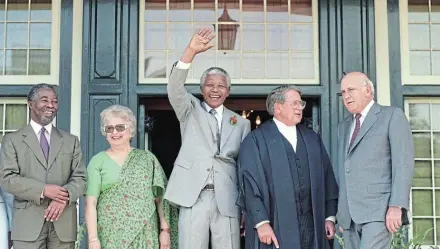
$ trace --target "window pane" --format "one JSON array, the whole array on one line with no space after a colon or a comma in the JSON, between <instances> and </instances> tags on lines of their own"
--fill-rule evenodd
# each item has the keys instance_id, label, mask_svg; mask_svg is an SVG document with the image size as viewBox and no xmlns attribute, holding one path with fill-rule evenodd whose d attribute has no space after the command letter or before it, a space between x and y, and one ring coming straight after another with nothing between
<instances>
[{"instance_id":1,"label":"window pane","mask_svg":"<svg viewBox=\"0 0 440 249\"><path fill-rule=\"evenodd\" d=\"M213 22L216 20L215 5L215 1L198 0L194 0L194 21L197 22ZM218 8L222 7L219 3ZM225 16L227 15L227 11L225 11Z\"/></svg>"},{"instance_id":2,"label":"window pane","mask_svg":"<svg viewBox=\"0 0 440 249\"><path fill-rule=\"evenodd\" d=\"M440 132L434 132L433 135L433 143L434 157L440 159ZM440 216L440 213L439 214Z\"/></svg>"},{"instance_id":3,"label":"window pane","mask_svg":"<svg viewBox=\"0 0 440 249\"><path fill-rule=\"evenodd\" d=\"M166 75L169 75L171 71L172 67L175 62L179 61L179 60L182 55L184 51L182 50L178 50L174 51L170 51L168 54L168 62L166 63L167 71ZM192 67L190 67L188 75L188 78L192 78ZM195 77L199 77L201 76L197 76Z\"/></svg>"},{"instance_id":4,"label":"window pane","mask_svg":"<svg viewBox=\"0 0 440 249\"><path fill-rule=\"evenodd\" d=\"M265 56L267 56L267 78L272 79L288 79L289 77L289 61L288 63L289 58L287 53L269 53Z\"/></svg>"},{"instance_id":5,"label":"window pane","mask_svg":"<svg viewBox=\"0 0 440 249\"><path fill-rule=\"evenodd\" d=\"M7 20L10 21L28 21L29 17L28 19L29 1L27 0L15 0L13 1L9 0L7 6Z\"/></svg>"},{"instance_id":6,"label":"window pane","mask_svg":"<svg viewBox=\"0 0 440 249\"><path fill-rule=\"evenodd\" d=\"M10 75L26 75L27 71L27 50L6 50L5 67L5 74Z\"/></svg>"},{"instance_id":7,"label":"window pane","mask_svg":"<svg viewBox=\"0 0 440 249\"><path fill-rule=\"evenodd\" d=\"M431 45L433 49L440 49L440 24L432 24L431 27Z\"/></svg>"},{"instance_id":8,"label":"window pane","mask_svg":"<svg viewBox=\"0 0 440 249\"><path fill-rule=\"evenodd\" d=\"M409 40L409 44L410 50L423 49L430 49L430 35L429 24L409 24L408 27Z\"/></svg>"},{"instance_id":9,"label":"window pane","mask_svg":"<svg viewBox=\"0 0 440 249\"><path fill-rule=\"evenodd\" d=\"M169 21L177 21L175 22L182 21L191 21L191 0L169 0L169 13L168 15Z\"/></svg>"},{"instance_id":10,"label":"window pane","mask_svg":"<svg viewBox=\"0 0 440 249\"><path fill-rule=\"evenodd\" d=\"M288 24L268 24L267 27L267 50L277 51L286 50L286 52L289 48L289 29Z\"/></svg>"},{"instance_id":11,"label":"window pane","mask_svg":"<svg viewBox=\"0 0 440 249\"><path fill-rule=\"evenodd\" d=\"M440 1L438 0L431 0L431 22L436 23L440 23Z\"/></svg>"},{"instance_id":12,"label":"window pane","mask_svg":"<svg viewBox=\"0 0 440 249\"><path fill-rule=\"evenodd\" d=\"M31 21L45 21L50 22L52 18L51 9L52 9L51 2L53 1L49 0L43 1L44 0L40 0L38 1L31 1L31 9L30 11ZM33 3L36 2L38 3Z\"/></svg>"},{"instance_id":13,"label":"window pane","mask_svg":"<svg viewBox=\"0 0 440 249\"><path fill-rule=\"evenodd\" d=\"M4 130L3 123L4 105L5 104L0 104L0 130L2 130ZM3 133L0 131L0 135L1 134Z\"/></svg>"},{"instance_id":14,"label":"window pane","mask_svg":"<svg viewBox=\"0 0 440 249\"><path fill-rule=\"evenodd\" d=\"M432 191L430 190L412 190L412 205L413 211L412 209L413 216L432 216L433 214L433 202Z\"/></svg>"},{"instance_id":15,"label":"window pane","mask_svg":"<svg viewBox=\"0 0 440 249\"><path fill-rule=\"evenodd\" d=\"M169 24L169 49L184 49L191 38L193 34L191 27L191 24Z\"/></svg>"},{"instance_id":16,"label":"window pane","mask_svg":"<svg viewBox=\"0 0 440 249\"><path fill-rule=\"evenodd\" d=\"M430 122L430 105L428 104L409 104L409 119L412 131L413 130L429 130L431 127Z\"/></svg>"},{"instance_id":17,"label":"window pane","mask_svg":"<svg viewBox=\"0 0 440 249\"><path fill-rule=\"evenodd\" d=\"M0 49L3 49L4 47L4 23L0 22Z\"/></svg>"},{"instance_id":18,"label":"window pane","mask_svg":"<svg viewBox=\"0 0 440 249\"><path fill-rule=\"evenodd\" d=\"M145 32L144 37L145 35L144 42L145 42L144 47L146 50L149 49L166 49L167 44L166 33L167 32L166 28L166 24L147 23L146 25L145 23Z\"/></svg>"},{"instance_id":19,"label":"window pane","mask_svg":"<svg viewBox=\"0 0 440 249\"><path fill-rule=\"evenodd\" d=\"M5 21L5 0L1 0L3 1L0 1L0 21Z\"/></svg>"},{"instance_id":20,"label":"window pane","mask_svg":"<svg viewBox=\"0 0 440 249\"><path fill-rule=\"evenodd\" d=\"M144 62L144 73L145 77L150 78L165 78L166 76L166 52L156 52L150 51L152 52L147 52L145 53Z\"/></svg>"},{"instance_id":21,"label":"window pane","mask_svg":"<svg viewBox=\"0 0 440 249\"><path fill-rule=\"evenodd\" d=\"M28 46L28 24L14 23L8 23L6 27L7 27L6 42L6 48L27 48Z\"/></svg>"},{"instance_id":22,"label":"window pane","mask_svg":"<svg viewBox=\"0 0 440 249\"><path fill-rule=\"evenodd\" d=\"M264 1L262 0L242 0L242 21L245 22L257 22L262 23L265 21L264 18Z\"/></svg>"},{"instance_id":23,"label":"window pane","mask_svg":"<svg viewBox=\"0 0 440 249\"><path fill-rule=\"evenodd\" d=\"M430 133L422 133L416 132L418 133L413 133L414 144L415 150L415 158L431 158L431 148Z\"/></svg>"},{"instance_id":24,"label":"window pane","mask_svg":"<svg viewBox=\"0 0 440 249\"><path fill-rule=\"evenodd\" d=\"M432 118L432 129L435 130L440 131L440 115L433 115ZM440 112L440 104L431 104L432 113L435 114L439 114Z\"/></svg>"},{"instance_id":25,"label":"window pane","mask_svg":"<svg viewBox=\"0 0 440 249\"><path fill-rule=\"evenodd\" d=\"M50 75L51 57L50 50L29 50L29 75Z\"/></svg>"},{"instance_id":26,"label":"window pane","mask_svg":"<svg viewBox=\"0 0 440 249\"><path fill-rule=\"evenodd\" d=\"M30 48L50 48L51 46L51 24L49 23L39 23L37 24L30 24Z\"/></svg>"},{"instance_id":27,"label":"window pane","mask_svg":"<svg viewBox=\"0 0 440 249\"><path fill-rule=\"evenodd\" d=\"M435 162L434 160L434 183L435 187L440 187L440 160L436 160ZM436 192L436 199L440 200L440 193ZM437 216L440 216L440 212L436 212ZM440 205L439 206L440 208Z\"/></svg>"},{"instance_id":28,"label":"window pane","mask_svg":"<svg viewBox=\"0 0 440 249\"><path fill-rule=\"evenodd\" d=\"M145 3L144 19L145 21L149 21L166 22L166 0L159 0L161 1L155 0L146 0Z\"/></svg>"},{"instance_id":29,"label":"window pane","mask_svg":"<svg viewBox=\"0 0 440 249\"><path fill-rule=\"evenodd\" d=\"M432 166L431 161L416 161L415 164L415 169L413 181L413 187L431 187L432 185Z\"/></svg>"},{"instance_id":30,"label":"window pane","mask_svg":"<svg viewBox=\"0 0 440 249\"><path fill-rule=\"evenodd\" d=\"M290 70L291 72L291 76L292 78L307 79L314 78L314 69L315 65L314 62L313 53L292 53Z\"/></svg>"},{"instance_id":31,"label":"window pane","mask_svg":"<svg viewBox=\"0 0 440 249\"><path fill-rule=\"evenodd\" d=\"M222 15L223 13L226 6L226 8L227 12L231 19L238 21L240 20L240 7L239 0L224 0L218 3L218 5L217 17L223 16Z\"/></svg>"},{"instance_id":32,"label":"window pane","mask_svg":"<svg viewBox=\"0 0 440 249\"><path fill-rule=\"evenodd\" d=\"M0 50L0 75L1 75L5 74L3 73L4 67L4 54L3 50Z\"/></svg>"},{"instance_id":33,"label":"window pane","mask_svg":"<svg viewBox=\"0 0 440 249\"><path fill-rule=\"evenodd\" d=\"M5 129L8 130L17 130L25 126L26 126L27 122L26 118L27 112L27 105L21 104L8 104L6 105L5 124Z\"/></svg>"},{"instance_id":34,"label":"window pane","mask_svg":"<svg viewBox=\"0 0 440 249\"><path fill-rule=\"evenodd\" d=\"M427 235L424 241L423 242L424 245L434 245L434 231L432 228L434 227L433 220L434 219L420 219L416 218L418 219L413 219L413 227L414 231L413 232L414 236L418 236L419 238L423 238L424 234L430 229L432 229Z\"/></svg>"},{"instance_id":35,"label":"window pane","mask_svg":"<svg viewBox=\"0 0 440 249\"><path fill-rule=\"evenodd\" d=\"M228 52L218 52L218 66L226 70L232 79L236 79L240 78L241 67L240 63L241 57L240 53Z\"/></svg>"},{"instance_id":36,"label":"window pane","mask_svg":"<svg viewBox=\"0 0 440 249\"><path fill-rule=\"evenodd\" d=\"M264 54L260 53L243 53L243 60L242 64L243 68L243 78L256 79L258 79L265 78L265 61L264 63L265 58Z\"/></svg>"},{"instance_id":37,"label":"window pane","mask_svg":"<svg viewBox=\"0 0 440 249\"><path fill-rule=\"evenodd\" d=\"M309 51L313 50L314 46L313 35L313 26L311 25L292 25L291 28L292 37L291 40L291 47L293 50L304 51Z\"/></svg>"},{"instance_id":38,"label":"window pane","mask_svg":"<svg viewBox=\"0 0 440 249\"><path fill-rule=\"evenodd\" d=\"M428 51L411 51L410 54L410 70L412 75L431 75L431 63L430 52Z\"/></svg>"},{"instance_id":39,"label":"window pane","mask_svg":"<svg viewBox=\"0 0 440 249\"><path fill-rule=\"evenodd\" d=\"M312 0L291 0L291 22L312 22L313 20L312 5Z\"/></svg>"},{"instance_id":40,"label":"window pane","mask_svg":"<svg viewBox=\"0 0 440 249\"><path fill-rule=\"evenodd\" d=\"M428 0L421 1L419 0L409 0L408 3L408 20L410 23L415 22L429 22L429 9Z\"/></svg>"},{"instance_id":41,"label":"window pane","mask_svg":"<svg viewBox=\"0 0 440 249\"><path fill-rule=\"evenodd\" d=\"M440 76L440 51L433 51L432 54L432 75Z\"/></svg>"},{"instance_id":42,"label":"window pane","mask_svg":"<svg viewBox=\"0 0 440 249\"><path fill-rule=\"evenodd\" d=\"M288 0L267 0L267 12L266 14L268 23L269 22L288 22L289 20L288 5Z\"/></svg>"},{"instance_id":43,"label":"window pane","mask_svg":"<svg viewBox=\"0 0 440 249\"><path fill-rule=\"evenodd\" d=\"M243 50L264 50L265 48L265 40L264 25L255 25L245 24L247 25L243 25Z\"/></svg>"},{"instance_id":44,"label":"window pane","mask_svg":"<svg viewBox=\"0 0 440 249\"><path fill-rule=\"evenodd\" d=\"M194 60L193 63L193 68L194 76L195 78L199 78L205 70L211 66L211 65L215 65L215 52L213 51L207 51L203 53L197 55L197 60Z\"/></svg>"}]
</instances>

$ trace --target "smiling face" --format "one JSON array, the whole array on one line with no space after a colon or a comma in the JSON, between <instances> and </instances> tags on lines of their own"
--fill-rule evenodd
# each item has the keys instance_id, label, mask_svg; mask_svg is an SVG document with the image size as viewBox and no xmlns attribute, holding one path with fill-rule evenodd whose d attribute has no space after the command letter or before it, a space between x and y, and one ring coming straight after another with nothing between
<instances>
[{"instance_id":1,"label":"smiling face","mask_svg":"<svg viewBox=\"0 0 440 249\"><path fill-rule=\"evenodd\" d=\"M370 87L367 83L367 78L364 74L355 72L346 75L343 79L341 83L341 92L343 99L344 104L347 109L350 113L355 114L361 113L373 98L372 91Z\"/></svg>"},{"instance_id":2,"label":"smiling face","mask_svg":"<svg viewBox=\"0 0 440 249\"><path fill-rule=\"evenodd\" d=\"M30 108L31 114L31 119L35 122L43 126L45 126L51 123L55 117L57 113L58 109L58 102L56 94L52 89L47 88L43 88L38 90L34 97L32 101L27 101Z\"/></svg>"},{"instance_id":3,"label":"smiling face","mask_svg":"<svg viewBox=\"0 0 440 249\"><path fill-rule=\"evenodd\" d=\"M209 74L206 78L205 82L201 90L204 100L211 108L216 108L222 105L227 97L229 96L229 88L226 79L226 77L221 75L215 74Z\"/></svg>"},{"instance_id":4,"label":"smiling face","mask_svg":"<svg viewBox=\"0 0 440 249\"><path fill-rule=\"evenodd\" d=\"M130 146L130 140L132 136L131 131L129 127L129 122L125 119L124 119L117 117L113 117L108 120L108 121L104 128L105 133L106 131L106 136L107 140L112 147L114 146L118 146L125 145Z\"/></svg>"},{"instance_id":5,"label":"smiling face","mask_svg":"<svg viewBox=\"0 0 440 249\"><path fill-rule=\"evenodd\" d=\"M283 123L288 126L292 126L297 124L301 122L302 118L302 112L304 107L303 102L300 95L297 91L293 90L288 91L283 94L285 99L284 103L275 103L274 108L274 117Z\"/></svg>"}]
</instances>

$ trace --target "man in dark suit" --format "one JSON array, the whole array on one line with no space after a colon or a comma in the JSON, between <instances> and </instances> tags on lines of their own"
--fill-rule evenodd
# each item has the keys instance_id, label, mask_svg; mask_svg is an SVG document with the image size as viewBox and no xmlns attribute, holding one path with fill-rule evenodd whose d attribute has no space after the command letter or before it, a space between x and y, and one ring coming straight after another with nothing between
<instances>
[{"instance_id":1,"label":"man in dark suit","mask_svg":"<svg viewBox=\"0 0 440 249\"><path fill-rule=\"evenodd\" d=\"M335 233L334 221L337 208L338 189L330 161L320 137L313 131L299 124L302 118L302 112L306 104L301 98L300 90L291 85L276 88L269 95L267 99L267 110L275 118L266 122L259 128L251 132L242 143L239 154L239 178L242 191L241 205L246 211L246 248L258 249L267 248L275 248L328 249L330 244L327 240L332 239Z\"/></svg>"},{"instance_id":2,"label":"man in dark suit","mask_svg":"<svg viewBox=\"0 0 440 249\"><path fill-rule=\"evenodd\" d=\"M29 125L17 131L4 136L0 156L0 185L8 192L14 195L14 208L12 224L12 232L13 248L18 249L55 249L74 248L77 231L77 199L84 194L86 186L85 166L82 159L82 154L78 138L68 133L58 129L51 124L56 115L58 108L57 96L54 87L45 83L33 86L28 96L28 103L31 114L31 120Z\"/></svg>"}]
</instances>

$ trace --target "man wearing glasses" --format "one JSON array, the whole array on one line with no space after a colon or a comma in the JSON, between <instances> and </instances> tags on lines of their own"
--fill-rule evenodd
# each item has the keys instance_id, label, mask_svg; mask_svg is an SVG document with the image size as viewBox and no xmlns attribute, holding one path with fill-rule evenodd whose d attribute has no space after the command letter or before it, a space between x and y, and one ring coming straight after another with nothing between
<instances>
[{"instance_id":1,"label":"man wearing glasses","mask_svg":"<svg viewBox=\"0 0 440 249\"><path fill-rule=\"evenodd\" d=\"M269 94L266 104L268 112L275 117L249 134L242 143L239 153L239 179L243 198L240 204L246 210L246 248L295 248L310 249L314 248L329 249L329 241L335 235L335 227L334 223L337 207L338 189L330 160L319 135L301 124L303 110L306 104L301 98L301 93L299 89L292 85L277 87Z\"/></svg>"}]
</instances>

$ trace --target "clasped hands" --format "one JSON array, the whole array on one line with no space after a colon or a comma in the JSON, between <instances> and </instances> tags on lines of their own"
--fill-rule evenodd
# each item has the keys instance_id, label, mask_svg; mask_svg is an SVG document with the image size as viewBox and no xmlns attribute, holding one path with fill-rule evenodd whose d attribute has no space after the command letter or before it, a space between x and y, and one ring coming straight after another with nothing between
<instances>
[{"instance_id":1,"label":"clasped hands","mask_svg":"<svg viewBox=\"0 0 440 249\"><path fill-rule=\"evenodd\" d=\"M58 220L61 215L66 207L69 200L69 195L68 191L64 188L60 186L52 184L47 184L44 188L43 193L44 197L46 197L52 200L49 205L47 209L45 211L44 218L47 220L45 221L49 221L53 222L54 220Z\"/></svg>"}]
</instances>

